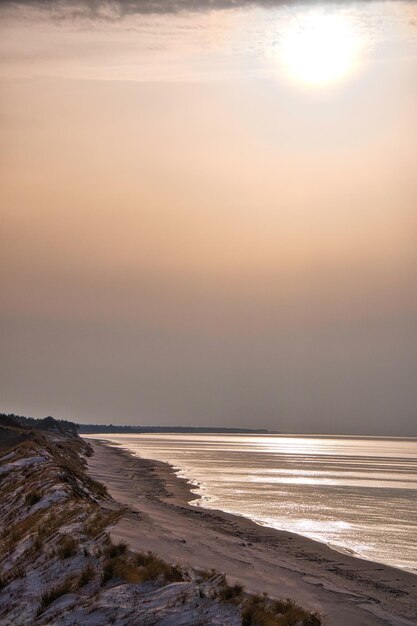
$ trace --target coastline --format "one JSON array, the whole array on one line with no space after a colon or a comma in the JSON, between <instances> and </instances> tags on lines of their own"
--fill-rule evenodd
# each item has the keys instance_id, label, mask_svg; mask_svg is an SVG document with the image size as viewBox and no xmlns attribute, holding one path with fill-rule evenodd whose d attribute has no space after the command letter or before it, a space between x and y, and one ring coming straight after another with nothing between
<instances>
[{"instance_id":1,"label":"coastline","mask_svg":"<svg viewBox=\"0 0 417 626\"><path fill-rule=\"evenodd\" d=\"M323 543L292 533L260 525L245 517L189 504L190 500L198 500L194 485L176 474L177 470L165 463L134 456L129 452L102 440L87 438L94 450L94 455L88 461L90 475L105 484L113 498L129 508L126 514L113 528L112 533L115 539L127 541L134 550L155 550L161 557L173 562L188 563L196 568L207 569L213 568L226 573L231 581L240 581L248 591L259 593L266 592L273 598L291 597L309 610L319 610L324 617L324 623L336 626L408 626L417 624L417 578L415 574L335 550Z\"/></svg>"},{"instance_id":2,"label":"coastline","mask_svg":"<svg viewBox=\"0 0 417 626\"><path fill-rule=\"evenodd\" d=\"M186 503L191 506L195 506L203 508L209 511L214 511L249 520L259 526L279 532L286 533L292 537L299 537L307 540L319 545L325 546L336 553L349 556L353 558L362 560L375 565L386 567L403 572L407 572L417 576L417 570L403 568L399 566L391 565L371 559L364 555L357 552L350 548L311 538L299 532L293 532L278 528L263 522L255 520L248 516L234 512L228 512L222 509L218 509L206 506L201 494L192 490L198 487L185 477L178 476L177 471L181 471L167 463L172 469L179 479L188 482L190 486L190 493L194 498Z\"/></svg>"}]
</instances>

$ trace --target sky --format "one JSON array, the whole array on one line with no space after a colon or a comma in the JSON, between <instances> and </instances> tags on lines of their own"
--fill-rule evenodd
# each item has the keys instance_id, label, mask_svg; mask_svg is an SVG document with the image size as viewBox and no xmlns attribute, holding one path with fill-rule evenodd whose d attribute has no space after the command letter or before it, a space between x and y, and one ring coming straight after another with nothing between
<instances>
[{"instance_id":1,"label":"sky","mask_svg":"<svg viewBox=\"0 0 417 626\"><path fill-rule=\"evenodd\" d=\"M41 417L47 415L89 423L250 427L294 433L417 435L417 294L417 2L299 3L228 1L169 0L113 2L0 2L0 271L1 411Z\"/></svg>"}]
</instances>

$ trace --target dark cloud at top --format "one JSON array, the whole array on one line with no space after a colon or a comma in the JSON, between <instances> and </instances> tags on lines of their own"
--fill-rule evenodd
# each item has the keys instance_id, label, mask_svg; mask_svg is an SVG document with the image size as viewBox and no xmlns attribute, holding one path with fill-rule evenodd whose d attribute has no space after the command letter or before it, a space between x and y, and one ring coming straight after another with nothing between
<instances>
[{"instance_id":1,"label":"dark cloud at top","mask_svg":"<svg viewBox=\"0 0 417 626\"><path fill-rule=\"evenodd\" d=\"M29 6L47 11L53 14L55 18L64 18L70 15L74 17L99 17L107 19L117 19L128 15L141 14L173 14L185 11L195 11L195 12L257 6L268 8L288 4L285 0L86 0L80 3L75 0L51 2L50 0L2 0L0 6L19 7ZM323 0L292 0L290 4L323 4ZM333 3L350 3L352 0L333 0ZM371 2L373 0L362 0Z\"/></svg>"}]
</instances>

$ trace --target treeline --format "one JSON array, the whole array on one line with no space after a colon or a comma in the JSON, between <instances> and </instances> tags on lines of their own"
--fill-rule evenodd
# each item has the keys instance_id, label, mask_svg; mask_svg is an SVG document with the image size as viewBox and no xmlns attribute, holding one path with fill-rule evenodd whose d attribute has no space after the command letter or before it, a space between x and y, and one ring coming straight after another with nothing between
<instances>
[{"instance_id":1,"label":"treeline","mask_svg":"<svg viewBox=\"0 0 417 626\"><path fill-rule=\"evenodd\" d=\"M0 426L49 431L53 431L68 435L75 436L77 432L81 434L98 433L124 433L129 434L152 433L207 433L252 434L270 434L274 431L269 431L265 429L231 428L223 427L195 427L173 426L141 426L104 424L99 425L95 424L80 424L65 420L56 419L50 416L38 419L31 417L26 417L13 414L0 413Z\"/></svg>"},{"instance_id":2,"label":"treeline","mask_svg":"<svg viewBox=\"0 0 417 626\"><path fill-rule=\"evenodd\" d=\"M66 420L59 420L49 416L44 418L38 419L31 417L25 417L20 415L0 413L0 426L15 428L29 429L53 432L55 432L66 435L75 436L77 435L77 424Z\"/></svg>"},{"instance_id":3,"label":"treeline","mask_svg":"<svg viewBox=\"0 0 417 626\"><path fill-rule=\"evenodd\" d=\"M268 434L272 432L265 429L226 428L216 427L192 427L170 426L143 426L121 425L115 425L77 424L79 434L98 433L117 433L121 434L156 433L219 433L252 434Z\"/></svg>"}]
</instances>

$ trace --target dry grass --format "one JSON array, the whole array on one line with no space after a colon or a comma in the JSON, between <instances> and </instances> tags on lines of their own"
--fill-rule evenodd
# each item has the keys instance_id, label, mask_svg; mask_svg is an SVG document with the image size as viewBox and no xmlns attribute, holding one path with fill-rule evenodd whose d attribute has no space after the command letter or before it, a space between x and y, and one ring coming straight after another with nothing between
<instances>
[{"instance_id":1,"label":"dry grass","mask_svg":"<svg viewBox=\"0 0 417 626\"><path fill-rule=\"evenodd\" d=\"M136 553L134 557L134 558L136 565L144 567L148 566L150 564L156 560L160 559L159 558L154 552L148 551L149 552L144 552Z\"/></svg>"},{"instance_id":2,"label":"dry grass","mask_svg":"<svg viewBox=\"0 0 417 626\"><path fill-rule=\"evenodd\" d=\"M253 596L246 601L243 607L242 614L242 626L294 626L299 623L305 626L321 626L321 620L317 614L307 612L290 599L284 601L270 602L265 594L264 596Z\"/></svg>"},{"instance_id":3,"label":"dry grass","mask_svg":"<svg viewBox=\"0 0 417 626\"><path fill-rule=\"evenodd\" d=\"M22 578L26 576L26 572L24 567L23 564L19 564L14 566L11 570L9 575L9 579L10 581Z\"/></svg>"},{"instance_id":4,"label":"dry grass","mask_svg":"<svg viewBox=\"0 0 417 626\"><path fill-rule=\"evenodd\" d=\"M99 496L103 498L105 498L109 497L108 491L106 486L104 484L89 477L84 477L84 479L87 478L87 483L90 488L94 492Z\"/></svg>"},{"instance_id":5,"label":"dry grass","mask_svg":"<svg viewBox=\"0 0 417 626\"><path fill-rule=\"evenodd\" d=\"M141 578L143 582L154 580L160 578L167 582L178 582L184 580L183 574L179 566L170 565L161 559L153 552L148 552L136 554L134 558L136 565L141 568Z\"/></svg>"},{"instance_id":6,"label":"dry grass","mask_svg":"<svg viewBox=\"0 0 417 626\"><path fill-rule=\"evenodd\" d=\"M35 553L40 552L44 544L44 542L43 537L39 534L39 530L33 542L32 547L35 552Z\"/></svg>"},{"instance_id":7,"label":"dry grass","mask_svg":"<svg viewBox=\"0 0 417 626\"><path fill-rule=\"evenodd\" d=\"M179 582L183 580L183 575L179 567L170 565L158 559L144 568L141 572L142 581L144 582L158 579L160 578L166 582Z\"/></svg>"},{"instance_id":8,"label":"dry grass","mask_svg":"<svg viewBox=\"0 0 417 626\"><path fill-rule=\"evenodd\" d=\"M104 563L102 577L102 585L113 579L120 579L129 583L137 583L142 582L139 568L131 560L124 557L115 557L107 560Z\"/></svg>"},{"instance_id":9,"label":"dry grass","mask_svg":"<svg viewBox=\"0 0 417 626\"><path fill-rule=\"evenodd\" d=\"M41 596L40 601L39 607L37 613L39 615L45 611L48 607L51 604L60 597L66 594L74 591L74 577L67 577L63 582L58 584L43 592Z\"/></svg>"},{"instance_id":10,"label":"dry grass","mask_svg":"<svg viewBox=\"0 0 417 626\"><path fill-rule=\"evenodd\" d=\"M320 619L320 614L317 612L311 612L306 619L303 620L303 626L321 626L322 624L321 617Z\"/></svg>"},{"instance_id":11,"label":"dry grass","mask_svg":"<svg viewBox=\"0 0 417 626\"><path fill-rule=\"evenodd\" d=\"M165 582L178 582L184 580L183 573L179 567L168 564L152 552L140 553L130 557L124 554L108 558L104 561L102 577L102 585L115 578L123 580L130 583L141 583L159 580ZM112 546L113 549L118 546Z\"/></svg>"},{"instance_id":12,"label":"dry grass","mask_svg":"<svg viewBox=\"0 0 417 626\"><path fill-rule=\"evenodd\" d=\"M204 581L207 581L218 575L218 573L215 569L211 569L209 570L199 570L198 573L199 578Z\"/></svg>"},{"instance_id":13,"label":"dry grass","mask_svg":"<svg viewBox=\"0 0 417 626\"><path fill-rule=\"evenodd\" d=\"M87 564L83 569L81 573L78 581L78 585L80 588L84 586L90 582L94 578L96 571L92 565L91 564Z\"/></svg>"},{"instance_id":14,"label":"dry grass","mask_svg":"<svg viewBox=\"0 0 417 626\"><path fill-rule=\"evenodd\" d=\"M42 523L38 525L38 533L41 538L49 540L60 527L75 521L80 518L84 511L84 507L81 505L76 505L75 500L67 500L65 508L50 508L48 513Z\"/></svg>"},{"instance_id":15,"label":"dry grass","mask_svg":"<svg viewBox=\"0 0 417 626\"><path fill-rule=\"evenodd\" d=\"M282 616L275 616L270 609L264 606L252 605L245 608L242 613L242 626L250 626L254 625L259 626L285 626Z\"/></svg>"},{"instance_id":16,"label":"dry grass","mask_svg":"<svg viewBox=\"0 0 417 626\"><path fill-rule=\"evenodd\" d=\"M110 540L103 550L103 554L106 558L111 559L122 555L126 553L128 546L125 542L121 541L117 544L113 544Z\"/></svg>"},{"instance_id":17,"label":"dry grass","mask_svg":"<svg viewBox=\"0 0 417 626\"><path fill-rule=\"evenodd\" d=\"M44 515L43 511L39 511L29 516L7 528L2 537L2 551L10 552L24 539L28 536L34 533L37 529L37 525Z\"/></svg>"},{"instance_id":18,"label":"dry grass","mask_svg":"<svg viewBox=\"0 0 417 626\"><path fill-rule=\"evenodd\" d=\"M84 531L88 538L94 538L98 536L107 526L114 522L123 514L124 510L102 512L104 511L98 509L95 514L91 515L89 519L85 522L84 527Z\"/></svg>"},{"instance_id":19,"label":"dry grass","mask_svg":"<svg viewBox=\"0 0 417 626\"><path fill-rule=\"evenodd\" d=\"M32 506L41 500L42 496L41 490L35 489L26 494L24 502L25 502L25 506L30 507Z\"/></svg>"},{"instance_id":20,"label":"dry grass","mask_svg":"<svg viewBox=\"0 0 417 626\"><path fill-rule=\"evenodd\" d=\"M23 566L24 565L16 565L9 571L8 575L0 575L0 591L8 585L13 581L17 579L23 578L27 575Z\"/></svg>"},{"instance_id":21,"label":"dry grass","mask_svg":"<svg viewBox=\"0 0 417 626\"><path fill-rule=\"evenodd\" d=\"M228 585L225 579L225 583L221 589L219 595L219 599L226 602L234 602L241 597L244 589L241 584Z\"/></svg>"},{"instance_id":22,"label":"dry grass","mask_svg":"<svg viewBox=\"0 0 417 626\"><path fill-rule=\"evenodd\" d=\"M56 553L59 558L63 560L75 555L77 550L77 544L75 540L69 535L63 535L56 549Z\"/></svg>"}]
</instances>

